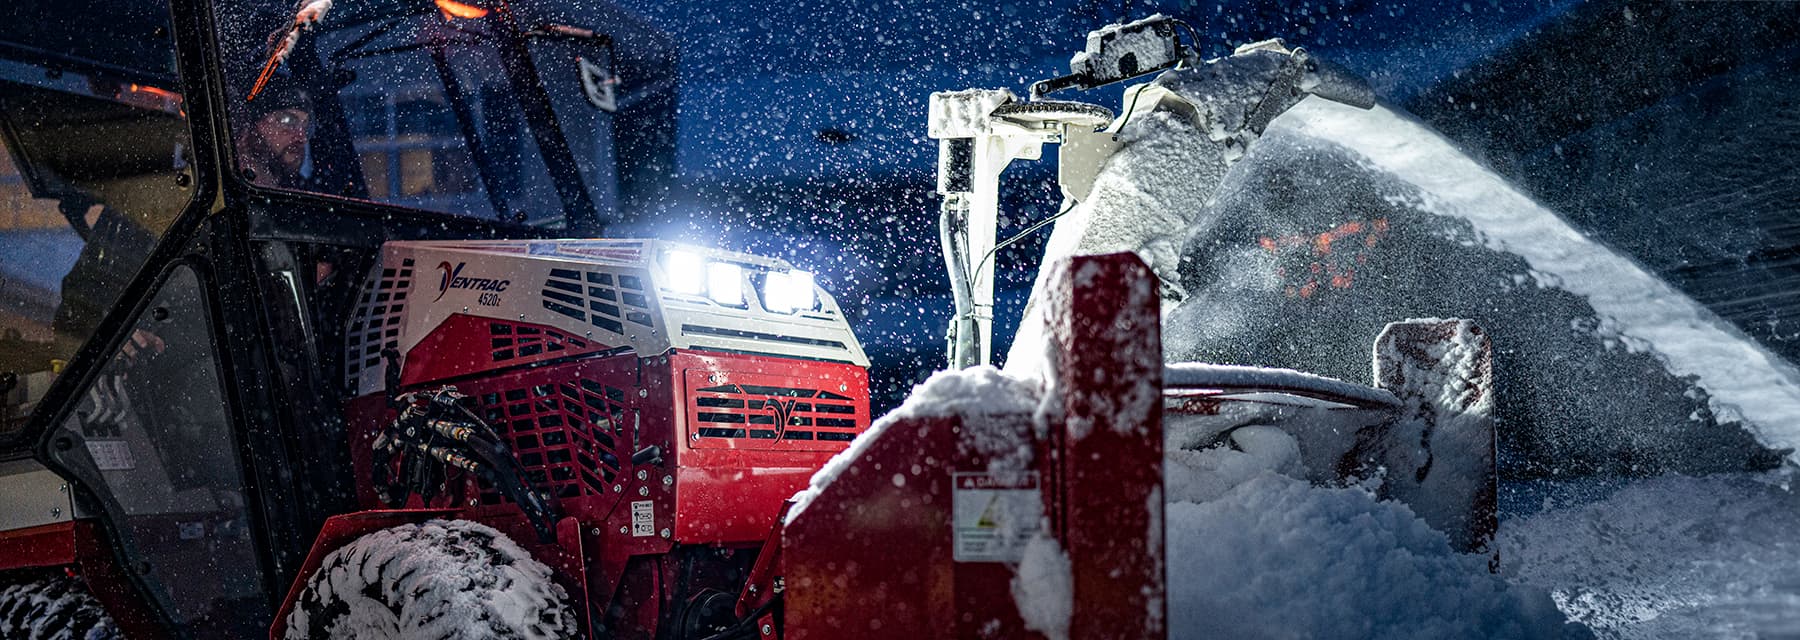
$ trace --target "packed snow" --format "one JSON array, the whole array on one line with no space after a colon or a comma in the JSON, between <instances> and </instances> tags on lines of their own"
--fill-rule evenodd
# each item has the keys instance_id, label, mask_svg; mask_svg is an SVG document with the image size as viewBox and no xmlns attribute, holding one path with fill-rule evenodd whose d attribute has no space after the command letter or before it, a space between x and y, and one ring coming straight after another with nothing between
<instances>
[{"instance_id":1,"label":"packed snow","mask_svg":"<svg viewBox=\"0 0 1800 640\"><path fill-rule=\"evenodd\" d=\"M1675 474L1626 482L1598 478L1519 490L1533 499L1503 521L1499 542L1503 573L1511 582L1549 591L1562 610L1591 626L1602 637L1627 639L1796 637L1800 632L1800 582L1792 573L1800 564L1800 543L1793 535L1800 527L1800 498L1791 489L1787 472L1745 473L1694 477Z\"/></svg>"}]
</instances>

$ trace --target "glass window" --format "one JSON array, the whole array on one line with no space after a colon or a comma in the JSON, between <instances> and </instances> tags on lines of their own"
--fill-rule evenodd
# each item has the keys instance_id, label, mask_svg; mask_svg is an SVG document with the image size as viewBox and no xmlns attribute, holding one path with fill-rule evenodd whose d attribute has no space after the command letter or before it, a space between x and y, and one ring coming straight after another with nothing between
<instances>
[{"instance_id":1,"label":"glass window","mask_svg":"<svg viewBox=\"0 0 1800 640\"><path fill-rule=\"evenodd\" d=\"M132 18L89 25L86 39L75 38L60 26L31 21L37 28L0 27L0 41L37 47L0 47L0 274L0 442L16 432L66 360L86 340L192 196L187 121L174 75L166 5L139 2L120 10ZM130 38L130 43L110 47L91 41Z\"/></svg>"},{"instance_id":2,"label":"glass window","mask_svg":"<svg viewBox=\"0 0 1800 640\"><path fill-rule=\"evenodd\" d=\"M463 4L457 12L419 9L420 5L339 3L321 19L293 33L296 14L290 1L272 0L220 5L221 44L240 170L254 184L365 199L420 209L552 226L563 224L565 207L610 209L616 187L610 145L591 142L595 134L610 139L610 120L568 112L567 93L581 94L581 76L569 75L553 89L538 78L514 79L511 74L531 74L531 66L506 63L502 50L529 52L522 40L540 37L513 35L489 10ZM544 142L570 150L576 171L565 172L560 189L548 159ZM597 42L582 41L548 64L593 55ZM531 100L549 104L562 117L529 117ZM580 102L581 110L599 112L601 106ZM578 193L590 204L570 200Z\"/></svg>"},{"instance_id":3,"label":"glass window","mask_svg":"<svg viewBox=\"0 0 1800 640\"><path fill-rule=\"evenodd\" d=\"M133 326L130 336L83 395L76 409L52 434L52 453L97 493L151 593L182 628L198 638L249 638L267 630L268 611L247 512L243 476L235 454L240 451L226 407L201 278L184 264L174 269Z\"/></svg>"}]
</instances>

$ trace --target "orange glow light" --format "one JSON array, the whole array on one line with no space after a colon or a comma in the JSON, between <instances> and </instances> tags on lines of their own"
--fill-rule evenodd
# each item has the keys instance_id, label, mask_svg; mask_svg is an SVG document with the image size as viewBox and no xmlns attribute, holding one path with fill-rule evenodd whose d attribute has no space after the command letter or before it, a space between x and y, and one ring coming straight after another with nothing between
<instances>
[{"instance_id":1,"label":"orange glow light","mask_svg":"<svg viewBox=\"0 0 1800 640\"><path fill-rule=\"evenodd\" d=\"M476 19L484 17L489 13L488 9L474 6L451 0L434 0L437 7L448 17L467 19Z\"/></svg>"}]
</instances>

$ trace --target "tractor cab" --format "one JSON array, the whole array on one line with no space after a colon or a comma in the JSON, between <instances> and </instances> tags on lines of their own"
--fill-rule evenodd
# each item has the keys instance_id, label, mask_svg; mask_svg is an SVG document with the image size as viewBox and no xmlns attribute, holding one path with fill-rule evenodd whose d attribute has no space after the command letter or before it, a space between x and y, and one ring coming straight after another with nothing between
<instances>
[{"instance_id":1,"label":"tractor cab","mask_svg":"<svg viewBox=\"0 0 1800 640\"><path fill-rule=\"evenodd\" d=\"M675 47L669 37L614 4L590 0L382 0L337 2L148 0L55 2L26 0L0 28L0 542L0 581L14 582L75 576L130 637L246 638L264 635L327 519L360 508L347 408L358 389L346 381L350 331L371 290L390 244L593 238L657 200L673 168ZM519 292L519 301L547 314L542 291ZM764 261L744 276L790 270ZM632 345L606 345L615 356Z\"/></svg>"}]
</instances>

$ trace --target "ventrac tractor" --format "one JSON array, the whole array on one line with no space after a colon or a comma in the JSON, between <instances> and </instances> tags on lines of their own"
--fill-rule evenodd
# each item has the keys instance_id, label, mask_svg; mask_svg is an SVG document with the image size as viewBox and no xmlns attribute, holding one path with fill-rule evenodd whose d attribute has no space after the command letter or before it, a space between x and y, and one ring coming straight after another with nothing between
<instances>
[{"instance_id":1,"label":"ventrac tractor","mask_svg":"<svg viewBox=\"0 0 1800 640\"><path fill-rule=\"evenodd\" d=\"M0 634L10 638L700 638L1151 637L1163 634L1162 461L1165 408L1200 439L1237 447L1236 406L1274 407L1264 427L1305 411L1331 413L1335 427L1306 436L1320 482L1391 468L1389 490L1474 551L1492 534L1492 442L1486 339L1466 321L1398 323L1380 338L1376 387L1281 371L1162 364L1156 278L1132 255L1086 256L1052 265L1042 276L1046 385L1041 405L962 396L942 383L880 422L870 414L868 360L840 308L803 268L775 259L656 240L600 239L605 222L641 211L665 192L673 163L674 43L638 18L606 3L496 0L25 0L0 27L0 120L7 194L0 283ZM1019 101L999 91L934 98L931 135L944 140L945 241L959 304L952 363L984 363L991 309L994 185L1000 169L1045 142L1064 143L1065 169L1104 159L1110 110L1040 98L1173 68L1206 68L1164 18L1095 31L1073 72ZM1268 44L1226 58L1264 83L1230 127L1256 128L1322 84L1305 54Z\"/></svg>"}]
</instances>

